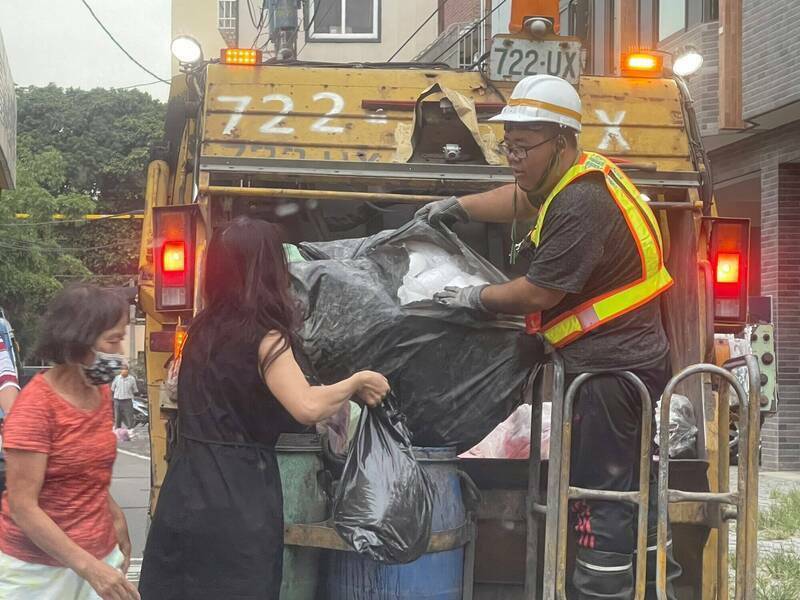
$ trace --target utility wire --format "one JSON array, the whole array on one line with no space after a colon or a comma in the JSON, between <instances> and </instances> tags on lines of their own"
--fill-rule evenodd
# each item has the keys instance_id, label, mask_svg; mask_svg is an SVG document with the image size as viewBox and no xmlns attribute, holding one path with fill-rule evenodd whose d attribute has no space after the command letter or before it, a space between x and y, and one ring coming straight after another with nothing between
<instances>
[{"instance_id":1,"label":"utility wire","mask_svg":"<svg viewBox=\"0 0 800 600\"><path fill-rule=\"evenodd\" d=\"M507 2L507 0L502 0L493 10L478 21L462 35L452 44L435 58L432 62L437 62L454 47L469 35L478 27L482 24Z\"/></svg>"},{"instance_id":2,"label":"utility wire","mask_svg":"<svg viewBox=\"0 0 800 600\"><path fill-rule=\"evenodd\" d=\"M437 7L430 15L405 41L394 53L388 60L387 62L391 62L406 46L431 20L435 16L442 10L449 0L442 0L440 4Z\"/></svg>"},{"instance_id":3,"label":"utility wire","mask_svg":"<svg viewBox=\"0 0 800 600\"><path fill-rule=\"evenodd\" d=\"M305 37L304 45L302 47L297 53L296 57L298 57L308 44L311 28L319 13L319 7L322 1L323 0L316 0L314 7L314 13L308 23L304 25ZM339 2L341 0L329 0L329 5L327 10L321 18L324 20L332 10L335 2Z\"/></svg>"},{"instance_id":4,"label":"utility wire","mask_svg":"<svg viewBox=\"0 0 800 600\"><path fill-rule=\"evenodd\" d=\"M0 227L22 227L39 226L59 224L91 223L109 220L113 220L119 217L130 216L134 216L143 214L143 210L133 210L120 213L111 214L91 219L84 218L68 219L53 219L45 221L31 222L26 221L6 223L0 223Z\"/></svg>"},{"instance_id":5,"label":"utility wire","mask_svg":"<svg viewBox=\"0 0 800 600\"><path fill-rule=\"evenodd\" d=\"M146 67L136 59L120 44L95 13L86 0L81 0L82 4L86 7L94 19L116 46L133 62L143 70L160 81L164 83L170 84L170 81L167 80L160 77Z\"/></svg>"},{"instance_id":6,"label":"utility wire","mask_svg":"<svg viewBox=\"0 0 800 600\"><path fill-rule=\"evenodd\" d=\"M151 82L145 83L136 84L127 86L112 88L118 90L125 90L149 86L161 83L167 83L159 79Z\"/></svg>"}]
</instances>

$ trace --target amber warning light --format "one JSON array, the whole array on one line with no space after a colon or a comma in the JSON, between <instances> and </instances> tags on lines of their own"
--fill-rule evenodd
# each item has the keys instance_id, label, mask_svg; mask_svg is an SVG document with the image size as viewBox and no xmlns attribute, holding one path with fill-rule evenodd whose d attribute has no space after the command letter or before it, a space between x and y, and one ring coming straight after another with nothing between
<instances>
[{"instance_id":1,"label":"amber warning light","mask_svg":"<svg viewBox=\"0 0 800 600\"><path fill-rule=\"evenodd\" d=\"M221 62L225 64L234 65L259 65L262 61L262 51L255 49L229 48L225 48L221 50Z\"/></svg>"},{"instance_id":2,"label":"amber warning light","mask_svg":"<svg viewBox=\"0 0 800 600\"><path fill-rule=\"evenodd\" d=\"M647 52L635 52L622 55L622 73L625 76L638 77L661 77L663 74L663 58L660 54Z\"/></svg>"}]
</instances>

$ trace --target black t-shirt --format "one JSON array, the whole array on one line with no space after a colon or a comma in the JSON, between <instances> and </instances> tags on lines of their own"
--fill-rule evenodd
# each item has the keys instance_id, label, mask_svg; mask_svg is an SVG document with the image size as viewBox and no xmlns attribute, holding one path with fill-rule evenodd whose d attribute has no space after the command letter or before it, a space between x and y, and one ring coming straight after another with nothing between
<instances>
[{"instance_id":1,"label":"black t-shirt","mask_svg":"<svg viewBox=\"0 0 800 600\"><path fill-rule=\"evenodd\" d=\"M607 189L602 174L588 174L575 181L559 193L550 204L543 222L539 245L535 248L527 279L540 287L563 291L567 294L558 305L543 313L543 324L596 297L635 281L642 276L642 267L635 241L622 214ZM656 299L597 328L560 349L568 373L647 368L659 362L668 354L669 344L661 322L660 299Z\"/></svg>"}]
</instances>

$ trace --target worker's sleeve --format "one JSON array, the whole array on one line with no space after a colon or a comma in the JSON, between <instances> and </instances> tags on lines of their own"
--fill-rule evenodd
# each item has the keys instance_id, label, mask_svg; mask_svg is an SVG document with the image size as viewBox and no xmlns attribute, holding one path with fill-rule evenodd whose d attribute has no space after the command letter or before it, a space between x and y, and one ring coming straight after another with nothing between
<instances>
[{"instance_id":1,"label":"worker's sleeve","mask_svg":"<svg viewBox=\"0 0 800 600\"><path fill-rule=\"evenodd\" d=\"M134 394L138 394L139 393L138 386L135 377L132 382L133 384L133 392Z\"/></svg>"},{"instance_id":2,"label":"worker's sleeve","mask_svg":"<svg viewBox=\"0 0 800 600\"><path fill-rule=\"evenodd\" d=\"M116 376L112 382L110 388L113 395L116 391L119 379L119 376Z\"/></svg>"},{"instance_id":3,"label":"worker's sleeve","mask_svg":"<svg viewBox=\"0 0 800 600\"><path fill-rule=\"evenodd\" d=\"M530 282L541 287L576 294L581 292L601 259L612 228L612 218L618 209L609 193L601 176L587 175L565 188L552 202L546 212L539 243L526 276Z\"/></svg>"}]
</instances>

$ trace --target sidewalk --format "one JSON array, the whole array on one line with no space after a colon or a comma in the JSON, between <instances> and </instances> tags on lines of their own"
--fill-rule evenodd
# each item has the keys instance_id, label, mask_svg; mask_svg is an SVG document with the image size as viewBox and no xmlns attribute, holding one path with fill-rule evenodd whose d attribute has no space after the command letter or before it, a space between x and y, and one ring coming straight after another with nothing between
<instances>
[{"instance_id":1,"label":"sidewalk","mask_svg":"<svg viewBox=\"0 0 800 600\"><path fill-rule=\"evenodd\" d=\"M111 493L126 515L132 546L132 559L128 574L129 581L138 582L148 525L148 512L150 489L149 435L146 427L140 427L134 430L130 441L118 442L118 453L114 468L111 489Z\"/></svg>"}]
</instances>

